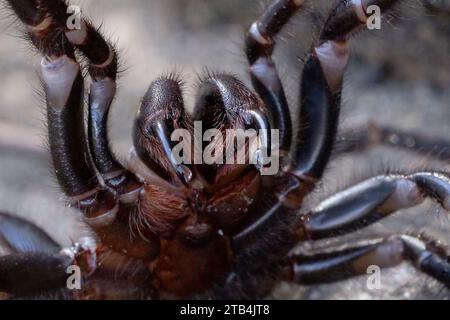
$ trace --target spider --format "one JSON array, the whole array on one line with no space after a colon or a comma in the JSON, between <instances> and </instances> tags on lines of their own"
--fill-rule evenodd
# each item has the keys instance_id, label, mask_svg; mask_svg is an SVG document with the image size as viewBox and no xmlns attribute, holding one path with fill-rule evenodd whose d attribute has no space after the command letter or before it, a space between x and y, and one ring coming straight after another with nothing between
<instances>
[{"instance_id":1,"label":"spider","mask_svg":"<svg viewBox=\"0 0 450 320\"><path fill-rule=\"evenodd\" d=\"M184 110L182 82L174 75L162 76L152 83L142 101L133 129L134 158L156 173L153 179L143 179L139 172L132 172L117 161L109 147L107 128L108 113L116 92L118 57L115 47L86 19L80 19L80 28L69 28L68 2L61 0L6 0L9 7L27 28L27 38L44 57L41 64L42 80L47 104L47 120L49 144L55 175L70 205L80 210L95 233L97 238L84 238L63 249L46 233L31 223L0 212L0 236L13 252L0 258L0 290L13 298L33 297L43 293L76 299L260 298L265 296L279 280L308 284L333 282L365 274L370 266L389 268L406 261L450 288L450 264L445 249L437 242L422 236L402 234L380 239L370 239L355 245L310 255L290 254L290 250L299 242L326 239L361 229L401 209L417 205L427 197L436 200L445 210L450 210L450 178L446 173L429 171L376 176L335 194L307 212L302 212L304 199L316 188L328 163L336 139L343 78L349 58L349 42L354 34L366 27L368 6L377 5L385 14L397 0L342 0L336 2L305 62L300 85L300 111L296 116L299 129L294 132L287 100L272 56L279 32L304 5L304 0L274 0L251 26L246 36L245 49L255 94L234 76L224 73L208 74L201 80L192 116ZM171 135L177 128L193 132L194 121L201 121L203 133L209 129L277 129L279 134L280 171L274 175L261 175L261 165L230 165L180 164L174 159ZM346 151L361 147L374 139L389 143L393 128L372 128L368 135L346 146ZM411 149L420 150L436 143L396 131L399 144ZM82 272L82 286L76 290L67 289L68 269L76 265ZM85 126L84 83L89 77L90 81L88 101L87 130ZM82 64L87 70L87 75L82 74Z\"/></svg>"}]
</instances>

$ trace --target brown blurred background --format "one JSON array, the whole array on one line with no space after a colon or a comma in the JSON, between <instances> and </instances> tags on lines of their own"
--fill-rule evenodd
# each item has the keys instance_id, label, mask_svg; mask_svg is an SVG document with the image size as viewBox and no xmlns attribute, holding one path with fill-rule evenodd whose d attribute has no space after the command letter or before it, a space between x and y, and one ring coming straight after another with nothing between
<instances>
[{"instance_id":1,"label":"brown blurred background","mask_svg":"<svg viewBox=\"0 0 450 320\"><path fill-rule=\"evenodd\" d=\"M123 64L118 95L112 110L110 129L114 149L121 159L125 159L129 148L133 116L147 87L159 74L174 70L181 72L187 83L186 104L191 107L196 78L205 69L233 72L248 83L246 62L242 52L243 35L246 29L261 11L265 3L258 0L128 0L84 0L71 2L81 6L85 14L118 44ZM406 0L382 22L382 30L363 33L352 41L353 55L346 77L341 128L359 127L371 119L386 124L432 136L450 138L450 0L429 0L436 6L427 11L419 0ZM0 18L0 210L6 210L31 220L46 230L63 245L89 231L79 221L78 213L66 208L51 173L49 158L45 146L44 103L39 95L40 87L38 76L40 57L32 53L27 43L18 38L20 32L7 11L1 10ZM271 296L277 298L333 299L420 298L449 298L449 292L440 288L433 280L416 272L411 266L405 264L397 268L382 272L382 290L367 290L365 277L335 284L310 287L280 284ZM442 162L396 149L379 147L367 152L340 157L331 163L324 179L324 190L314 194L308 202L311 206L327 194L369 175L382 173L388 168L410 171L419 168L450 169L449 162ZM301 70L301 62L328 11L331 1L310 1L305 10L285 29L275 56L290 99L292 112L296 113L298 80ZM336 244L372 236L414 231L424 231L441 239L450 246L450 225L448 215L428 200L418 208L404 211L354 235L331 241ZM301 245L299 250L312 251L331 244L327 242Z\"/></svg>"}]
</instances>

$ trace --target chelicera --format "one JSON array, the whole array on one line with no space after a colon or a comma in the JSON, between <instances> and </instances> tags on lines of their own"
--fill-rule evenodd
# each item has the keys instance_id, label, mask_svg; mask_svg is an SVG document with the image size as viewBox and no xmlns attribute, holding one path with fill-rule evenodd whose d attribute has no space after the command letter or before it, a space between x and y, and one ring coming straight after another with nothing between
<instances>
[{"instance_id":1,"label":"chelicera","mask_svg":"<svg viewBox=\"0 0 450 320\"><path fill-rule=\"evenodd\" d=\"M392 0L344 0L336 2L305 62L300 85L300 111L295 116L299 129L293 131L289 107L272 55L280 29L304 6L304 0L274 0L247 32L245 46L254 92L235 77L225 73L208 74L201 80L192 115L185 111L181 82L174 76L162 76L152 83L144 97L133 130L134 158L156 175L151 178L118 162L110 150L107 129L108 113L115 95L118 61L116 49L89 21L82 19L79 29L67 29L67 2L60 0L8 0L9 7L26 26L28 38L43 56L41 67L46 102L49 143L56 177L70 204L80 210L96 235L96 239L82 239L70 248L62 249L45 233L30 223L6 214L0 215L0 235L11 248L12 253L0 258L0 289L14 297L32 296L44 292L58 292L68 298L263 298L278 280L294 281L303 284L332 282L364 274L369 266L392 267L409 260L419 270L450 287L450 265L445 251L429 239L403 235L368 241L342 249L310 255L289 255L290 249L300 241L325 239L362 228L400 209L416 205L427 197L433 198L446 210L450 210L450 178L443 172L422 172L381 175L362 182L332 196L307 213L299 214L305 197L315 189L330 158L337 131L343 76L349 57L349 42L352 35L363 28L368 18L366 8L376 4L384 14L398 1ZM174 160L171 134L178 128L194 133L194 121L201 121L203 131L214 128L224 132L228 129L278 130L280 170L275 175L261 175L262 165L233 165L181 164ZM66 288L67 267L78 265L83 273L83 285L79 291ZM89 82L87 131L85 127L84 83ZM385 132L379 131L379 139L387 138ZM89 73L83 77L81 63ZM266 137L266 143L270 150L271 141Z\"/></svg>"}]
</instances>

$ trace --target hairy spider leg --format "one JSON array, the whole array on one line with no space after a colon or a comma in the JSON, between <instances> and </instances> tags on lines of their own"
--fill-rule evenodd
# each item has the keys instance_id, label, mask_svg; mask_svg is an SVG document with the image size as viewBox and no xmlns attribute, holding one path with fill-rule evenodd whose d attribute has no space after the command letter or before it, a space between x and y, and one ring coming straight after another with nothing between
<instances>
[{"instance_id":1,"label":"hairy spider leg","mask_svg":"<svg viewBox=\"0 0 450 320\"><path fill-rule=\"evenodd\" d=\"M381 239L372 240L351 248L341 249L310 255L292 255L282 262L282 272L284 280L308 285L334 282L361 275L366 275L377 270L370 271L375 266L381 269L395 267L405 261L409 262L418 270L432 277L450 289L450 269L449 256L443 252L442 248L438 248L431 240L408 235L400 235Z\"/></svg>"},{"instance_id":2,"label":"hairy spider leg","mask_svg":"<svg viewBox=\"0 0 450 320\"><path fill-rule=\"evenodd\" d=\"M110 107L115 95L117 86L116 81L118 69L118 58L117 51L112 43L104 38L99 31L89 22L80 16L79 28L71 27L67 22L61 26L68 40L83 56L87 60L88 71L92 81L90 85L89 104L88 131L89 145L93 161L98 171L101 175L106 185L116 191L119 195L119 200L125 204L132 204L136 202L142 186L136 177L118 162L110 149L107 128L107 120ZM50 19L62 11L67 12L67 1L59 0L57 1L42 1L47 11L47 15ZM66 22L69 18L66 13Z\"/></svg>"},{"instance_id":3,"label":"hairy spider leg","mask_svg":"<svg viewBox=\"0 0 450 320\"><path fill-rule=\"evenodd\" d=\"M142 258L147 261L157 254L158 244L152 241L148 242L142 239L132 239L128 225L129 216L134 210L119 207L120 195L125 202L137 194L128 188L122 189L130 191L119 195L111 188L104 188L97 176L97 171L91 160L91 156L85 131L84 106L84 82L80 66L75 57L74 46L80 50L91 63L89 69L94 80L90 103L93 108L108 109L115 84L109 83L109 89L103 90L95 79L113 81L116 77L117 66L115 62L107 62L115 57L114 50L104 40L100 41L104 50L98 50L95 45L100 37L97 31L87 24L75 34L71 30L67 30L67 5L65 1L43 1L22 0L18 1L8 1L9 6L26 26L29 39L44 57L41 64L43 84L47 103L47 120L50 150L57 179L62 189L69 199L70 204L78 208L83 212L86 222L93 227L104 245L120 252L127 252L131 256ZM91 136L106 140L106 122L98 121L99 117L95 116L97 125L91 132L99 128L104 128ZM140 188L137 183L127 180L133 187ZM155 235L149 234L146 239L156 239ZM83 29L87 32L83 40L79 33L84 34ZM102 98L99 94L106 94Z\"/></svg>"},{"instance_id":4,"label":"hairy spider leg","mask_svg":"<svg viewBox=\"0 0 450 320\"><path fill-rule=\"evenodd\" d=\"M250 67L250 74L253 85L255 89L266 105L272 124L273 129L278 129L280 132L280 153L288 153L290 149L292 141L292 123L288 104L282 84L275 64L272 58L272 55L276 45L275 38L281 29L303 4L304 0L278 0L272 2L265 10L258 20L252 24L246 36L245 49L246 54Z\"/></svg>"},{"instance_id":5,"label":"hairy spider leg","mask_svg":"<svg viewBox=\"0 0 450 320\"><path fill-rule=\"evenodd\" d=\"M401 130L374 122L370 121L366 127L354 129L350 129L339 134L333 156L339 155L344 153L361 152L380 145L384 146L400 148L440 160L446 161L450 160L450 140L428 136L428 135Z\"/></svg>"},{"instance_id":6,"label":"hairy spider leg","mask_svg":"<svg viewBox=\"0 0 450 320\"><path fill-rule=\"evenodd\" d=\"M263 213L245 228L236 234L232 238L233 247L238 253L238 259L245 265L248 260L257 265L254 258L263 247L266 253L274 249L269 243L276 243L280 254L287 254L289 249L297 242L296 236L287 231L295 225L296 216L305 196L310 193L321 178L331 155L337 132L343 77L349 57L348 40L355 33L363 28L367 19L365 13L366 1L339 1L334 7L324 25L317 43L313 46L304 66L301 83L300 98L301 106L298 118L299 128L292 149L290 163L284 170L284 174L277 177L276 183L271 185L271 190L259 207L258 211ZM273 5L269 6L263 15L269 19L278 20L279 14L273 8L283 12L300 9L301 2L287 1L276 1ZM277 23L273 21L264 25L274 25L277 32L281 29L280 23L285 24L293 13L289 15L284 13L282 22ZM381 1L376 2L386 11L395 1ZM282 237L271 236L278 227L286 231ZM260 35L255 37L259 43L263 43L265 38L260 36L262 31L257 29L259 33L251 32ZM264 237L266 245L260 246L260 237Z\"/></svg>"},{"instance_id":7,"label":"hairy spider leg","mask_svg":"<svg viewBox=\"0 0 450 320\"><path fill-rule=\"evenodd\" d=\"M2 212L0 212L0 238L6 245L9 252L7 255L0 257L0 290L14 296L18 296L31 295L37 292L42 292L63 287L65 285L68 276L66 272L67 268L75 263L72 257L61 252L62 248L49 236L42 230L33 224L22 219Z\"/></svg>"},{"instance_id":8,"label":"hairy spider leg","mask_svg":"<svg viewBox=\"0 0 450 320\"><path fill-rule=\"evenodd\" d=\"M110 107L116 92L116 82L118 66L117 52L113 44L105 39L95 27L80 15L74 18L79 19L79 25L71 26L67 2L63 0L22 0L18 1L7 1L18 16L29 28L29 37L44 56L51 57L61 56L62 53L67 54L73 58L73 46L85 58L91 80L89 99L88 138L91 155L96 168L101 175L105 184L119 194L119 200L125 204L133 204L137 199L141 184L134 175L123 167L116 159L110 150L107 129L107 119Z\"/></svg>"},{"instance_id":9,"label":"hairy spider leg","mask_svg":"<svg viewBox=\"0 0 450 320\"><path fill-rule=\"evenodd\" d=\"M419 172L408 175L383 175L371 178L357 184L326 199L310 212L302 215L298 233L300 240L327 238L354 231L367 226L396 212L396 211L418 205L424 201L426 197L433 199L439 203L444 210L450 211L450 179L447 174L436 172Z\"/></svg>"},{"instance_id":10,"label":"hairy spider leg","mask_svg":"<svg viewBox=\"0 0 450 320\"><path fill-rule=\"evenodd\" d=\"M119 253L101 249L97 250L94 240L88 237L83 238L69 247L63 248L57 243L43 230L29 221L0 212L0 239L5 243L9 253L4 256L0 257L0 292L6 292L10 298L59 298L63 299L74 298L115 299L122 298L127 299L132 298L147 299L153 295L148 285L150 272L144 263ZM78 267L81 273L76 275ZM88 277L90 281L85 281Z\"/></svg>"}]
</instances>

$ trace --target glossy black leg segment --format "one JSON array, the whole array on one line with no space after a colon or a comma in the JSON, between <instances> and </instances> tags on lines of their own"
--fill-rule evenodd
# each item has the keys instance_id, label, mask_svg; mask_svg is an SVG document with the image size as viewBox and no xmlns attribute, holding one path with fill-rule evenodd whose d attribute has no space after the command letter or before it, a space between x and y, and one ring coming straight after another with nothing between
<instances>
[{"instance_id":1,"label":"glossy black leg segment","mask_svg":"<svg viewBox=\"0 0 450 320\"><path fill-rule=\"evenodd\" d=\"M340 92L333 94L328 86L327 81L319 61L317 57L311 56L304 66L301 89L301 99L302 105L299 117L299 128L296 139L297 144L294 148L292 158L292 164L289 170L299 177L307 177L315 179L320 179L330 157L333 146L338 124L340 107Z\"/></svg>"},{"instance_id":2,"label":"glossy black leg segment","mask_svg":"<svg viewBox=\"0 0 450 320\"><path fill-rule=\"evenodd\" d=\"M260 217L252 224L234 237L233 242L245 244L245 241L261 230L285 210L297 210L301 207L304 197L314 189L314 185L321 177L329 159L334 144L338 123L343 78L349 57L348 39L354 31L367 20L363 3L356 0L352 1L339 1L327 20L319 40L313 47L310 55L307 59L303 73L301 89L301 107L298 120L299 128L294 144L289 166L284 168L285 174L277 178L273 193L279 199L268 208L262 208ZM261 66L258 73L261 79L273 79L274 68L267 68L267 62L273 49L271 34L259 28L260 21L252 25L247 39L248 45L247 54L252 65L258 66L258 59L262 59ZM289 1L276 1L267 11L264 15L264 26L269 26L270 17L289 19L287 4L294 4ZM306 229L299 228L299 239L306 239L311 236ZM340 16L343 11L348 11L343 15L348 17L350 8L354 12L349 15L359 19L351 18L349 22ZM380 1L384 9L388 8L386 1ZM282 23L271 25L276 31ZM284 13L280 15L276 14L277 10ZM376 201L384 201L381 196ZM336 218L336 225L341 222ZM342 27L348 23L350 26ZM296 5L301 5L299 0Z\"/></svg>"},{"instance_id":3,"label":"glossy black leg segment","mask_svg":"<svg viewBox=\"0 0 450 320\"><path fill-rule=\"evenodd\" d=\"M333 155L337 155L345 153L356 152L360 152L380 145L403 149L445 161L450 159L450 140L436 138L421 134L399 130L392 127L376 124L371 121L367 127L353 130L346 131L339 135Z\"/></svg>"},{"instance_id":4,"label":"glossy black leg segment","mask_svg":"<svg viewBox=\"0 0 450 320\"><path fill-rule=\"evenodd\" d=\"M330 14L321 32L320 39L325 40L341 40L343 36L347 36L364 26L367 20L367 8L374 4L379 7L382 13L390 9L398 0L343 0L338 3Z\"/></svg>"},{"instance_id":5,"label":"glossy black leg segment","mask_svg":"<svg viewBox=\"0 0 450 320\"><path fill-rule=\"evenodd\" d=\"M91 150L93 160L106 185L116 191L119 195L120 201L124 204L131 204L137 201L138 195L141 188L141 184L135 176L127 170L117 161L110 148L107 129L107 124L109 111L116 92L117 85L116 80L118 69L118 62L117 53L112 43L104 38L97 29L92 26L87 20L83 19L80 22L80 29L66 29L65 33L70 42L78 49L87 60L89 73L92 80L90 87L89 102L89 125L88 129L90 152Z\"/></svg>"},{"instance_id":6,"label":"glossy black leg segment","mask_svg":"<svg viewBox=\"0 0 450 320\"><path fill-rule=\"evenodd\" d=\"M88 61L88 71L93 81L99 81L105 78L109 78L115 81L118 73L118 58L117 51L114 45L102 35L98 29L85 19L81 17L79 28L69 28L67 23L64 25L66 37Z\"/></svg>"},{"instance_id":7,"label":"glossy black leg segment","mask_svg":"<svg viewBox=\"0 0 450 320\"><path fill-rule=\"evenodd\" d=\"M85 132L83 102L83 81L78 63L65 55L54 59L44 58L42 62L42 75L47 104L47 118L50 150L57 179L65 194L69 197L69 201L83 211L86 216L87 222L92 222L100 217L108 216L110 221L114 217L118 209L115 197L111 192L102 189L97 178L95 170L91 162Z\"/></svg>"},{"instance_id":8,"label":"glossy black leg segment","mask_svg":"<svg viewBox=\"0 0 450 320\"><path fill-rule=\"evenodd\" d=\"M97 169L101 175L106 185L116 191L119 195L121 202L126 204L136 202L141 184L134 175L125 169L115 158L110 149L108 137L108 128L107 124L110 107L116 91L116 82L110 78L105 78L91 83L89 98L89 108L88 129L89 145L92 158Z\"/></svg>"},{"instance_id":9,"label":"glossy black leg segment","mask_svg":"<svg viewBox=\"0 0 450 320\"><path fill-rule=\"evenodd\" d=\"M97 269L97 248L93 239L89 238L82 238L79 243L74 243L71 247L62 249L57 245L41 230L32 224L23 220L9 216L5 216L3 221L0 220L2 227L0 232L5 231L5 227L8 229L6 233L0 233L11 247L13 253L0 258L0 292L5 292L16 297L22 297L35 294L44 293L48 291L65 288L67 284L66 280L72 274L68 267L76 265L80 268L81 276L88 277ZM11 235L11 231L21 232L19 234ZM29 243L32 241L36 241L36 243Z\"/></svg>"},{"instance_id":10,"label":"glossy black leg segment","mask_svg":"<svg viewBox=\"0 0 450 320\"><path fill-rule=\"evenodd\" d=\"M379 5L384 13L395 1L387 1L383 0L375 1L356 0L350 1L344 0L338 2L327 19L321 33L319 41L314 47L310 56L307 61L303 72L301 92L301 110L298 122L299 128L292 158L292 166L286 170L301 178L310 178L314 180L320 179L331 154L330 150L333 148L338 124L343 77L349 58L348 40L354 32L364 26L367 20L366 9L367 3Z\"/></svg>"},{"instance_id":11,"label":"glossy black leg segment","mask_svg":"<svg viewBox=\"0 0 450 320\"><path fill-rule=\"evenodd\" d=\"M86 57L89 63L88 70L93 81L99 81L105 78L109 78L115 81L117 77L118 69L118 55L115 46L109 41L104 38L97 28L93 26L87 21L83 19L81 22L81 29L67 30L67 28L65 33L70 42L81 52L84 57Z\"/></svg>"},{"instance_id":12,"label":"glossy black leg segment","mask_svg":"<svg viewBox=\"0 0 450 320\"><path fill-rule=\"evenodd\" d=\"M123 167L116 161L112 155L109 148L109 143L107 135L107 122L110 106L114 97L116 89L115 83L110 79L103 79L105 80L95 82L91 84L89 99L89 118L88 127L89 143L95 165L100 174L104 177L119 171L123 171Z\"/></svg>"},{"instance_id":13,"label":"glossy black leg segment","mask_svg":"<svg viewBox=\"0 0 450 320\"><path fill-rule=\"evenodd\" d=\"M269 114L273 122L274 129L279 129L280 133L280 149L288 152L290 149L292 138L292 126L289 108L279 75L272 57L275 44L274 38L282 28L303 4L303 0L278 0L269 5L258 20L252 24L246 38L246 54L250 64L251 78L253 85L268 109Z\"/></svg>"},{"instance_id":14,"label":"glossy black leg segment","mask_svg":"<svg viewBox=\"0 0 450 320\"><path fill-rule=\"evenodd\" d=\"M68 197L69 202L84 213L86 221L92 225L107 224L114 220L118 210L118 206L115 194L102 188L97 177L96 169L92 163L85 131L84 106L84 85L80 67L76 60L74 47L77 43L72 39L68 39L65 33L69 16L66 2L61 0L51 1L46 0L32 1L8 1L9 5L22 22L26 24L28 38L44 57L41 64L42 78L47 105L47 121L49 146L56 177L61 187Z\"/></svg>"},{"instance_id":15,"label":"glossy black leg segment","mask_svg":"<svg viewBox=\"0 0 450 320\"><path fill-rule=\"evenodd\" d=\"M8 255L0 257L0 291L20 297L53 289L63 288L66 284L67 278L69 276L66 272L68 267L72 264L72 259L66 256L57 254L51 254L39 252L29 253L21 253Z\"/></svg>"},{"instance_id":16,"label":"glossy black leg segment","mask_svg":"<svg viewBox=\"0 0 450 320\"><path fill-rule=\"evenodd\" d=\"M98 184L95 171L89 160L89 153L85 135L83 101L83 80L79 66L76 62L65 56L52 61L44 59L42 63L43 74L47 105L47 118L49 138L49 144L55 171L59 184L69 197L82 195L96 188Z\"/></svg>"},{"instance_id":17,"label":"glossy black leg segment","mask_svg":"<svg viewBox=\"0 0 450 320\"><path fill-rule=\"evenodd\" d=\"M86 59L88 66L88 70L92 80L89 98L89 145L96 168L102 176L107 186L118 192L122 203L135 203L140 188L140 184L135 177L118 163L110 150L107 133L107 117L116 89L116 81L118 65L117 53L112 43L108 41L86 20L79 16L78 26L70 27L70 18L67 14L67 5L65 1L43 1L43 7L49 17L58 22L59 29L63 30L65 37ZM59 20L65 16L64 24Z\"/></svg>"},{"instance_id":18,"label":"glossy black leg segment","mask_svg":"<svg viewBox=\"0 0 450 320\"><path fill-rule=\"evenodd\" d=\"M381 176L370 179L356 185L325 200L311 212L302 217L299 235L301 239L321 239L351 232L369 225L401 209L410 207L420 204L426 196L434 199L441 204L444 209L450 210L450 180L448 176L442 173L425 172L402 176L400 175Z\"/></svg>"},{"instance_id":19,"label":"glossy black leg segment","mask_svg":"<svg viewBox=\"0 0 450 320\"><path fill-rule=\"evenodd\" d=\"M93 159L100 173L105 174L106 185L112 186L121 194L127 194L126 198L130 198L129 194L135 192L139 187L139 183L115 161L108 147L106 127L106 120L110 105L115 93L116 87L115 81L117 74L117 56L113 46L100 35L98 31L82 18L78 25L74 25L72 29L69 22L73 22L67 10L67 2L60 0L27 0L8 2L11 8L21 20L27 25L29 38L43 55L53 59L66 55L74 60L74 46L85 56L89 66L89 73L94 81L91 86L90 103L90 115L89 138ZM111 168L116 173L120 170L124 171L123 175L111 177ZM81 169L88 160L80 161L75 159ZM55 121L59 121L54 113L48 114ZM78 156L88 159L85 151ZM79 135L85 126L80 126ZM78 117L83 116L80 108ZM72 144L77 144L78 140L74 140ZM92 173L92 167L87 169ZM76 122L80 125L85 122ZM82 81L77 79L77 83Z\"/></svg>"},{"instance_id":20,"label":"glossy black leg segment","mask_svg":"<svg viewBox=\"0 0 450 320\"><path fill-rule=\"evenodd\" d=\"M58 253L62 248L48 235L44 231L33 224L20 218L12 216L8 214L0 212L0 238L7 244L10 251L15 253L34 252L41 252L51 254Z\"/></svg>"},{"instance_id":21,"label":"glossy black leg segment","mask_svg":"<svg viewBox=\"0 0 450 320\"><path fill-rule=\"evenodd\" d=\"M420 271L434 278L450 289L450 264L447 257L435 252L433 248L429 248L427 243L418 238L404 235L391 237L383 240L373 241L361 246L327 253L310 256L305 256L295 255L288 258L284 265L284 276L285 280L304 284L316 284L333 282L342 280L361 275L367 274L369 267L374 265L383 268L388 268L396 266L405 261L409 261Z\"/></svg>"}]
</instances>

